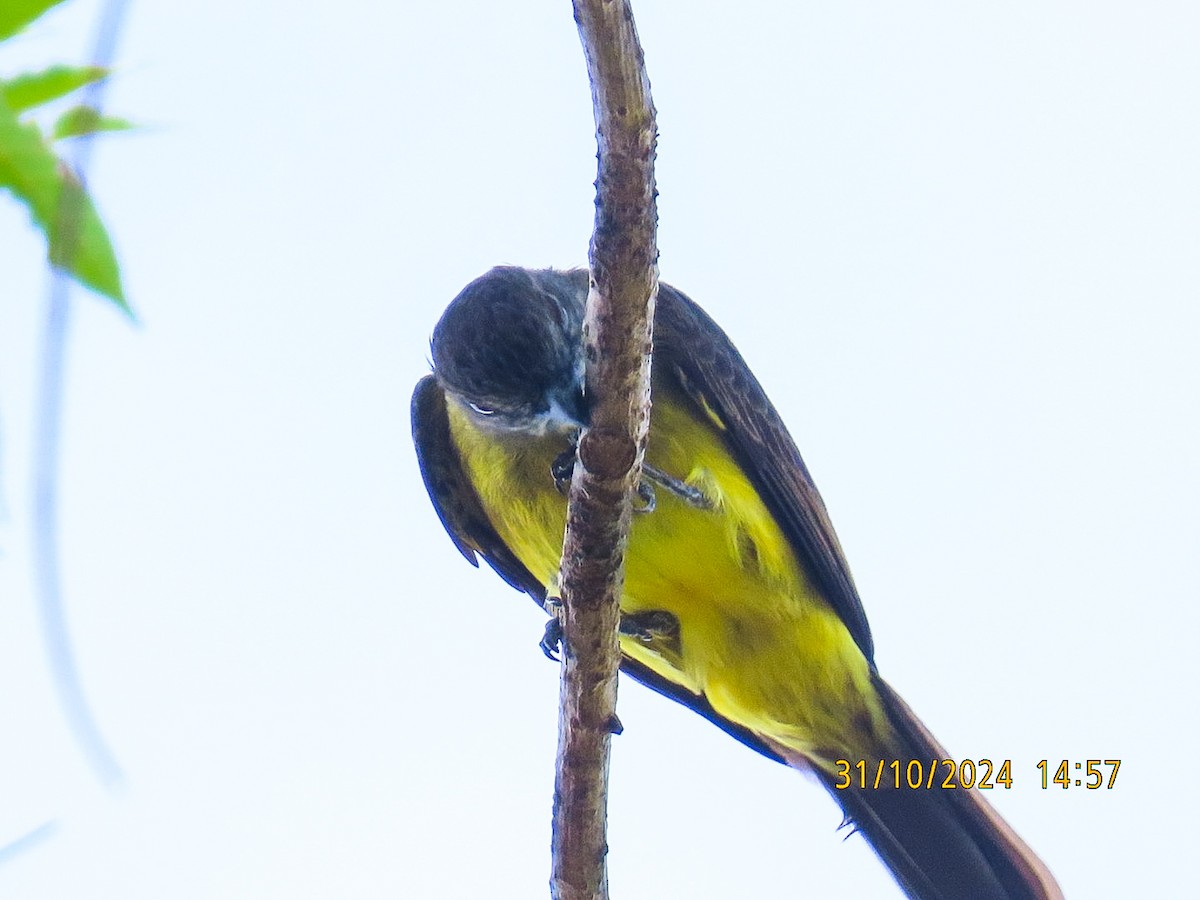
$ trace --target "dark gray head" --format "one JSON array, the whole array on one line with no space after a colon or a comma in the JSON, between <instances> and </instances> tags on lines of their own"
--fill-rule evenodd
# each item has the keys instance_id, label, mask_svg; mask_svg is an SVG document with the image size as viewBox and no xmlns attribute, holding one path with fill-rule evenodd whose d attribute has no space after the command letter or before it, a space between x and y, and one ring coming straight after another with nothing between
<instances>
[{"instance_id":1,"label":"dark gray head","mask_svg":"<svg viewBox=\"0 0 1200 900\"><path fill-rule=\"evenodd\" d=\"M528 270L514 267L497 267L466 286L448 307L435 328L431 344L434 372L441 386L486 427L542 433L579 427L586 417L583 392L582 322L588 287L587 271Z\"/></svg>"}]
</instances>

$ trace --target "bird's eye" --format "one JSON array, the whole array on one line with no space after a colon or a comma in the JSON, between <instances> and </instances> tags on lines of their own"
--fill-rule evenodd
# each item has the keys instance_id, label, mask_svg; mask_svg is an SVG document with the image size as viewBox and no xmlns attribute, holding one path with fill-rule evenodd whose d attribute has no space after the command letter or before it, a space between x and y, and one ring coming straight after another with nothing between
<instances>
[{"instance_id":1,"label":"bird's eye","mask_svg":"<svg viewBox=\"0 0 1200 900\"><path fill-rule=\"evenodd\" d=\"M469 407L476 413L482 416L491 416L495 414L496 410L478 405L474 403L468 403Z\"/></svg>"}]
</instances>

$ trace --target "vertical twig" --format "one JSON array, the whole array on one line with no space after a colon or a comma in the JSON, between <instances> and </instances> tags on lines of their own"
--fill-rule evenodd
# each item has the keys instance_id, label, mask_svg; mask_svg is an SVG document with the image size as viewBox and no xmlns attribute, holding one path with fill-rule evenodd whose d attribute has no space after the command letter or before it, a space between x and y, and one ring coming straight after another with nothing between
<instances>
[{"instance_id":1,"label":"vertical twig","mask_svg":"<svg viewBox=\"0 0 1200 900\"><path fill-rule=\"evenodd\" d=\"M558 900L604 900L607 896L605 817L610 735L620 728L615 712L617 671L620 659L617 636L624 559L631 513L631 494L639 476L649 421L649 377L653 310L657 287L656 205L653 168L656 136L655 112L630 5L626 0L573 0L591 85L598 146L596 217L590 252L591 281L584 329L591 422L581 437L570 493L560 581L563 602L564 646L553 825L551 893Z\"/></svg>"},{"instance_id":2,"label":"vertical twig","mask_svg":"<svg viewBox=\"0 0 1200 900\"><path fill-rule=\"evenodd\" d=\"M33 555L36 595L42 622L42 630L53 681L71 733L98 779L107 786L122 780L122 769L104 738L85 696L68 633L60 579L57 506L59 451L71 279L67 271L78 237L79 202L83 194L64 189L55 227L63 236L56 250L62 256L50 273L33 450ZM108 0L97 25L92 64L107 69L111 65L128 0ZM71 169L81 185L85 183L93 137L90 133L76 139ZM87 87L85 103L100 113L107 77Z\"/></svg>"}]
</instances>

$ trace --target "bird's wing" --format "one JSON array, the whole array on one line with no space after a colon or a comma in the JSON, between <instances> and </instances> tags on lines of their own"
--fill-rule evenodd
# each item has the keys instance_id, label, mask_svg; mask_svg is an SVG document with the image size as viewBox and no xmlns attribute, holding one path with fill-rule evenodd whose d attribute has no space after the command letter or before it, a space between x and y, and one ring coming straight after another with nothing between
<instances>
[{"instance_id":1,"label":"bird's wing","mask_svg":"<svg viewBox=\"0 0 1200 900\"><path fill-rule=\"evenodd\" d=\"M822 499L786 427L747 364L719 326L687 296L668 285L660 284L655 316L654 363L656 374L675 378L684 392L697 403L699 414L715 418L738 461L782 529L808 577L841 618L869 662L873 663L873 643L865 613Z\"/></svg>"},{"instance_id":2,"label":"bird's wing","mask_svg":"<svg viewBox=\"0 0 1200 900\"><path fill-rule=\"evenodd\" d=\"M478 554L511 586L528 594L541 605L546 597L546 589L505 544L490 522L475 490L463 469L450 433L443 390L431 374L421 379L414 392L411 409L414 444L422 477L437 514L455 546L472 565L478 567ZM626 657L622 660L622 671L659 693L688 707L750 747L777 761L782 761L782 757L752 733L717 714L704 697L664 678L638 662Z\"/></svg>"},{"instance_id":3,"label":"bird's wing","mask_svg":"<svg viewBox=\"0 0 1200 900\"><path fill-rule=\"evenodd\" d=\"M418 382L412 398L411 411L414 444L422 477L437 514L454 544L467 561L478 568L477 552L510 585L530 595L541 605L546 595L546 589L507 546L492 526L470 481L463 469L451 436L444 392L433 375L427 375Z\"/></svg>"}]
</instances>

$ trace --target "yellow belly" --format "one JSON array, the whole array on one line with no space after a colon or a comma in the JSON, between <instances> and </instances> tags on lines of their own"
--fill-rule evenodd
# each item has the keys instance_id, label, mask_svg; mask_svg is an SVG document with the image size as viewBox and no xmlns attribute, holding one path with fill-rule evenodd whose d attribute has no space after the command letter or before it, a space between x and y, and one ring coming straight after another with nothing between
<instances>
[{"instance_id":1,"label":"yellow belly","mask_svg":"<svg viewBox=\"0 0 1200 900\"><path fill-rule=\"evenodd\" d=\"M622 612L667 611L679 624L678 640L666 643L621 636L622 651L671 681L705 696L719 715L824 764L840 756L851 758L877 753L888 730L870 678L868 664L838 616L811 587L783 533L727 450L716 424L692 414L688 399L656 382L647 462L701 490L712 503L711 509L692 506L663 489L656 489L656 509L633 516L627 560ZM554 591L565 523L565 499L554 486L549 467L567 445L561 437L496 436L478 429L465 412L450 403L451 430L470 476L497 532L531 572Z\"/></svg>"}]
</instances>

